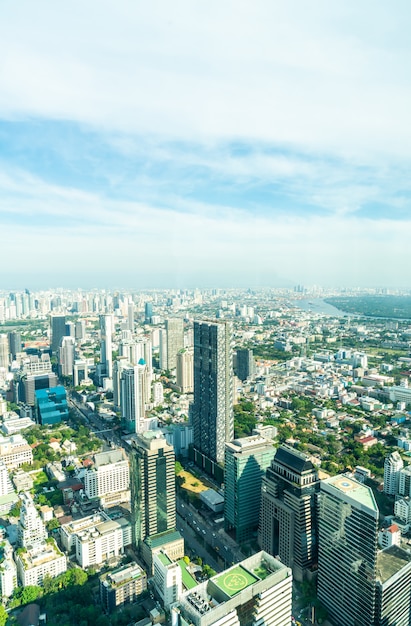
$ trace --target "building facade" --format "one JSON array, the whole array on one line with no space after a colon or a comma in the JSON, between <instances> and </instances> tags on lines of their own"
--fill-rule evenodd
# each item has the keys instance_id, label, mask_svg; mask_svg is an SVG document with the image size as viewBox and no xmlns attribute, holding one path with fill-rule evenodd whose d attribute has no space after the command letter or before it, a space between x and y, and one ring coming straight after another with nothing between
<instances>
[{"instance_id":1,"label":"building facade","mask_svg":"<svg viewBox=\"0 0 411 626\"><path fill-rule=\"evenodd\" d=\"M394 451L386 457L384 464L384 492L390 495L395 495L399 493L399 485L400 473L404 466L402 459L398 451Z\"/></svg>"},{"instance_id":2,"label":"building facade","mask_svg":"<svg viewBox=\"0 0 411 626\"><path fill-rule=\"evenodd\" d=\"M317 563L317 496L319 489L318 473L308 456L286 445L282 445L277 450L275 456L262 481L259 538L259 544L262 549L275 556L279 556L282 562L293 569L293 574L297 580L302 580L306 572L314 568Z\"/></svg>"},{"instance_id":3,"label":"building facade","mask_svg":"<svg viewBox=\"0 0 411 626\"><path fill-rule=\"evenodd\" d=\"M130 480L129 463L125 451L120 449L95 454L93 458L94 464L86 471L84 479L85 492L89 499L99 498L102 507L113 506L122 502L128 502L130 499Z\"/></svg>"},{"instance_id":4,"label":"building facade","mask_svg":"<svg viewBox=\"0 0 411 626\"><path fill-rule=\"evenodd\" d=\"M225 529L234 531L237 543L249 540L258 529L261 498L261 488L262 480L266 470L270 465L274 457L275 449L271 442L258 435L241 438L226 444L224 473L225 481L225 508L224 512L225 524Z\"/></svg>"},{"instance_id":5,"label":"building facade","mask_svg":"<svg viewBox=\"0 0 411 626\"><path fill-rule=\"evenodd\" d=\"M209 473L213 473L212 464L224 464L225 443L234 440L232 347L232 332L230 322L198 321L194 324L194 400L192 408L193 437L197 463L202 465Z\"/></svg>"}]
</instances>

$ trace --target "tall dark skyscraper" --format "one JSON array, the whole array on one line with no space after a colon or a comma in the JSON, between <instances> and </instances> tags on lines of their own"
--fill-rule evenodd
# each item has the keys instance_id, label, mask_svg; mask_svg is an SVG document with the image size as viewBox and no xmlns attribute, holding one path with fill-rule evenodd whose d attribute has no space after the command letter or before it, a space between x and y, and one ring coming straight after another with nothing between
<instances>
[{"instance_id":1,"label":"tall dark skyscraper","mask_svg":"<svg viewBox=\"0 0 411 626\"><path fill-rule=\"evenodd\" d=\"M51 331L52 335L51 346L52 353L56 353L61 343L62 338L66 335L66 317L63 315L55 315L51 317Z\"/></svg>"},{"instance_id":2,"label":"tall dark skyscraper","mask_svg":"<svg viewBox=\"0 0 411 626\"><path fill-rule=\"evenodd\" d=\"M313 569L317 562L317 525L316 512L319 483L317 471L308 456L286 445L281 445L277 450L271 465L268 469L262 483L259 540L260 547L274 556L279 556L282 562L293 569L293 574L298 581L303 579L305 570Z\"/></svg>"},{"instance_id":3,"label":"tall dark skyscraper","mask_svg":"<svg viewBox=\"0 0 411 626\"><path fill-rule=\"evenodd\" d=\"M9 333L9 348L12 359L15 359L17 354L21 352L21 336L20 332L17 331L13 331Z\"/></svg>"},{"instance_id":4,"label":"tall dark skyscraper","mask_svg":"<svg viewBox=\"0 0 411 626\"><path fill-rule=\"evenodd\" d=\"M213 464L224 464L225 443L231 441L234 437L233 398L232 341L231 326L229 322L197 321L194 325L194 400L192 410L193 440L197 463L202 465L207 471L213 473Z\"/></svg>"},{"instance_id":5,"label":"tall dark skyscraper","mask_svg":"<svg viewBox=\"0 0 411 626\"><path fill-rule=\"evenodd\" d=\"M235 370L236 374L241 381L245 381L249 377L253 376L255 367L254 362L253 351L249 349L238 349L236 352L236 366Z\"/></svg>"}]
</instances>

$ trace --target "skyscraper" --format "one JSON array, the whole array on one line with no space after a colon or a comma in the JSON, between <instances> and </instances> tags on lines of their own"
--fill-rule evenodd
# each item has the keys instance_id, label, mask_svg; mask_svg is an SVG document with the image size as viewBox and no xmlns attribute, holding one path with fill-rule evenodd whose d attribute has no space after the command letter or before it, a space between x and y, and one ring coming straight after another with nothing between
<instances>
[{"instance_id":1,"label":"skyscraper","mask_svg":"<svg viewBox=\"0 0 411 626\"><path fill-rule=\"evenodd\" d=\"M4 368L7 369L9 364L9 343L7 334L0 334L0 368Z\"/></svg>"},{"instance_id":2,"label":"skyscraper","mask_svg":"<svg viewBox=\"0 0 411 626\"><path fill-rule=\"evenodd\" d=\"M235 367L236 374L241 381L245 381L249 377L253 376L254 372L254 362L253 351L249 349L238 349L236 352L236 369Z\"/></svg>"},{"instance_id":3,"label":"skyscraper","mask_svg":"<svg viewBox=\"0 0 411 626\"><path fill-rule=\"evenodd\" d=\"M319 488L319 483L317 471L308 456L286 445L281 445L277 450L275 456L262 481L259 539L260 547L274 556L278 555L283 563L292 568L294 577L298 580L303 580L305 570L313 569L317 562L317 522L316 515L317 495Z\"/></svg>"},{"instance_id":4,"label":"skyscraper","mask_svg":"<svg viewBox=\"0 0 411 626\"><path fill-rule=\"evenodd\" d=\"M237 543L249 540L258 527L261 496L261 486L262 478L273 459L275 452L273 443L258 435L240 438L226 444L225 451L225 466L224 470L225 490L225 530L234 530Z\"/></svg>"},{"instance_id":5,"label":"skyscraper","mask_svg":"<svg viewBox=\"0 0 411 626\"><path fill-rule=\"evenodd\" d=\"M377 540L379 512L371 489L345 475L338 475L321 482L319 501L318 597L325 607L333 624L340 626L372 626L376 615L375 594L377 555Z\"/></svg>"},{"instance_id":6,"label":"skyscraper","mask_svg":"<svg viewBox=\"0 0 411 626\"><path fill-rule=\"evenodd\" d=\"M146 367L144 363L133 366L126 366L122 368L120 386L120 403L123 426L126 431L130 433L136 433L144 430L145 409L145 405L147 393L147 384Z\"/></svg>"},{"instance_id":7,"label":"skyscraper","mask_svg":"<svg viewBox=\"0 0 411 626\"><path fill-rule=\"evenodd\" d=\"M66 335L66 317L63 315L55 315L51 317L51 332L52 336L51 343L51 349L53 353L56 353L61 343L62 338Z\"/></svg>"},{"instance_id":8,"label":"skyscraper","mask_svg":"<svg viewBox=\"0 0 411 626\"><path fill-rule=\"evenodd\" d=\"M61 345L58 350L59 370L59 376L73 376L73 370L75 355L75 339L70 336L66 336L62 338Z\"/></svg>"},{"instance_id":9,"label":"skyscraper","mask_svg":"<svg viewBox=\"0 0 411 626\"><path fill-rule=\"evenodd\" d=\"M9 333L9 348L12 359L15 359L17 354L21 352L21 346L22 348L21 340L21 336L20 332L16 331L13 331Z\"/></svg>"},{"instance_id":10,"label":"skyscraper","mask_svg":"<svg viewBox=\"0 0 411 626\"><path fill-rule=\"evenodd\" d=\"M229 322L197 321L194 325L194 400L192 408L193 437L196 462L213 474L213 464L224 464L225 443L231 441L234 437L233 398L233 374L232 365L231 326Z\"/></svg>"},{"instance_id":11,"label":"skyscraper","mask_svg":"<svg viewBox=\"0 0 411 626\"><path fill-rule=\"evenodd\" d=\"M101 372L102 377L112 378L112 345L113 323L113 319L112 315L101 315L100 318L101 347L100 354L100 359L102 371Z\"/></svg>"},{"instance_id":12,"label":"skyscraper","mask_svg":"<svg viewBox=\"0 0 411 626\"><path fill-rule=\"evenodd\" d=\"M175 482L175 456L173 447L168 444L162 432L158 430L142 432L132 440L132 450L130 456L131 471L130 476L133 536L133 540L137 548L148 537L174 530L176 525Z\"/></svg>"},{"instance_id":13,"label":"skyscraper","mask_svg":"<svg viewBox=\"0 0 411 626\"><path fill-rule=\"evenodd\" d=\"M167 365L166 369L171 370L176 369L177 354L184 346L184 326L183 319L179 318L171 318L165 320L166 337L167 345L166 351L167 357Z\"/></svg>"}]
</instances>

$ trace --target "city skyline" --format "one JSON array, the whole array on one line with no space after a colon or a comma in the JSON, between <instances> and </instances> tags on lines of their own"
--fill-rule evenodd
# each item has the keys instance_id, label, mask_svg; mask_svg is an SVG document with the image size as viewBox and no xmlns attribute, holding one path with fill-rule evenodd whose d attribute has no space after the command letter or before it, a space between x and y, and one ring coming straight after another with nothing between
<instances>
[{"instance_id":1,"label":"city skyline","mask_svg":"<svg viewBox=\"0 0 411 626\"><path fill-rule=\"evenodd\" d=\"M7 270L3 287L136 287L279 287L302 283L341 286L407 287L408 242L411 229L409 167L411 158L408 120L411 96L407 68L411 53L407 29L410 7L400 0L392 7L350 1L338 6L319 1L307 5L301 2L216 3L158 2L142 7L126 0L119 6L94 1L53 7L41 0L34 6L28 1L0 8L0 86L0 198L1 266Z\"/></svg>"}]
</instances>

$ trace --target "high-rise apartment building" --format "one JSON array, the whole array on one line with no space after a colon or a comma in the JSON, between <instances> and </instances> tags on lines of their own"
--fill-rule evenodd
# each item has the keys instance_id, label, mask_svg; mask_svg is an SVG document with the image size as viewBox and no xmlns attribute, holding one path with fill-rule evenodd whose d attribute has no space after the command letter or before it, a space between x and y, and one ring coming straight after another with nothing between
<instances>
[{"instance_id":1,"label":"high-rise apartment building","mask_svg":"<svg viewBox=\"0 0 411 626\"><path fill-rule=\"evenodd\" d=\"M65 315L53 315L51 318L51 349L53 353L56 353L61 343L62 338L66 335L66 319Z\"/></svg>"},{"instance_id":2,"label":"high-rise apartment building","mask_svg":"<svg viewBox=\"0 0 411 626\"><path fill-rule=\"evenodd\" d=\"M132 441L132 450L130 456L131 503L132 509L133 539L136 546L141 547L141 543L147 538L175 529L176 523L175 482L175 456L173 447L169 445L160 430L141 432Z\"/></svg>"},{"instance_id":3,"label":"high-rise apartment building","mask_svg":"<svg viewBox=\"0 0 411 626\"><path fill-rule=\"evenodd\" d=\"M398 451L394 451L386 457L384 464L384 492L390 495L398 495L400 473L404 465L401 456Z\"/></svg>"},{"instance_id":4,"label":"high-rise apartment building","mask_svg":"<svg viewBox=\"0 0 411 626\"><path fill-rule=\"evenodd\" d=\"M166 369L171 371L176 368L177 360L177 354L184 346L184 326L183 319L179 318L171 318L165 320L166 340L167 345L166 350L167 357L166 364Z\"/></svg>"},{"instance_id":5,"label":"high-rise apartment building","mask_svg":"<svg viewBox=\"0 0 411 626\"><path fill-rule=\"evenodd\" d=\"M184 349L177 353L176 368L176 383L182 393L193 393L194 385L194 356L192 350Z\"/></svg>"},{"instance_id":6,"label":"high-rise apartment building","mask_svg":"<svg viewBox=\"0 0 411 626\"><path fill-rule=\"evenodd\" d=\"M258 435L240 438L226 444L224 473L225 487L225 509L224 513L226 530L234 530L237 543L243 542L252 538L258 527L261 498L261 489L262 479L274 456L275 450L272 443Z\"/></svg>"},{"instance_id":7,"label":"high-rise apartment building","mask_svg":"<svg viewBox=\"0 0 411 626\"><path fill-rule=\"evenodd\" d=\"M281 445L277 450L275 456L262 481L259 539L260 547L274 556L278 555L282 562L293 569L293 574L297 580L303 580L304 572L315 567L317 562L317 496L319 489L318 473L308 456L286 445Z\"/></svg>"},{"instance_id":8,"label":"high-rise apartment building","mask_svg":"<svg viewBox=\"0 0 411 626\"><path fill-rule=\"evenodd\" d=\"M192 408L192 415L194 446L196 462L203 467L210 473L214 471L213 464L224 464L225 443L234 440L233 395L232 342L231 326L229 322L203 321L195 321L194 326L194 400Z\"/></svg>"},{"instance_id":9,"label":"high-rise apartment building","mask_svg":"<svg viewBox=\"0 0 411 626\"><path fill-rule=\"evenodd\" d=\"M145 406L147 395L147 384L148 386L146 367L144 363L133 366L126 366L122 368L120 386L120 404L124 431L125 430L130 433L136 433L144 430Z\"/></svg>"},{"instance_id":10,"label":"high-rise apartment building","mask_svg":"<svg viewBox=\"0 0 411 626\"><path fill-rule=\"evenodd\" d=\"M376 605L375 588L377 572L377 543L379 512L371 489L345 475L338 475L321 482L319 501L319 543L318 566L318 596L328 613L331 622L337 626L373 626L376 615Z\"/></svg>"}]
</instances>

